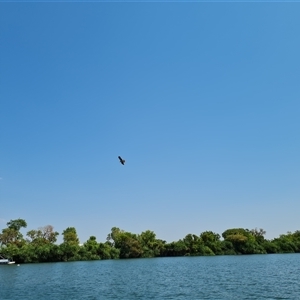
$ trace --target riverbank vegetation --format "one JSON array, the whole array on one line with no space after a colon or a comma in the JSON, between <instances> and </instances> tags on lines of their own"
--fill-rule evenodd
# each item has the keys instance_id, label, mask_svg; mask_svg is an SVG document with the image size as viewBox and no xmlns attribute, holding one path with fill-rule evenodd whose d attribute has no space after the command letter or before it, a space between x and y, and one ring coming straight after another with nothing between
<instances>
[{"instance_id":1,"label":"riverbank vegetation","mask_svg":"<svg viewBox=\"0 0 300 300\"><path fill-rule=\"evenodd\" d=\"M250 230L241 228L228 229L220 235L211 231L202 232L200 235L188 234L182 239L169 243L163 240L156 238L156 234L152 231L148 230L138 234L127 232L116 227L112 228L105 242L98 242L95 236L91 236L83 245L79 244L79 240L75 227L68 227L62 233L63 241L60 245L56 243L59 233L54 231L53 226L49 225L40 228L36 230L29 230L25 238L20 231L23 228L27 228L26 220L20 219L9 221L0 235L0 253L18 263L51 262L129 258L143 258L177 256L229 255L248 254L289 253L300 253L300 231L298 230L293 233L289 232L271 240L267 240L264 236L266 232L262 229L254 229Z\"/></svg>"}]
</instances>

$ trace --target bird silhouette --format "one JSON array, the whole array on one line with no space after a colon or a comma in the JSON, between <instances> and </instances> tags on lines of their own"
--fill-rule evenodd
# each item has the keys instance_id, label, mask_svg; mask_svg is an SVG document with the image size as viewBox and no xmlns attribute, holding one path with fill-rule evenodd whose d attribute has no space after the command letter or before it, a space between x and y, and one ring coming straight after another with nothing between
<instances>
[{"instance_id":1,"label":"bird silhouette","mask_svg":"<svg viewBox=\"0 0 300 300\"><path fill-rule=\"evenodd\" d=\"M119 156L118 157L119 159L121 164L124 165L125 164L125 160L123 159Z\"/></svg>"}]
</instances>

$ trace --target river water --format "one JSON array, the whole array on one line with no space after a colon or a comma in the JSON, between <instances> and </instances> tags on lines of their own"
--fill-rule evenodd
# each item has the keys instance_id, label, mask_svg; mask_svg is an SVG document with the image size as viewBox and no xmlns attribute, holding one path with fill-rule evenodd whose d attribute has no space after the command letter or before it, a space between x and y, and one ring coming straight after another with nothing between
<instances>
[{"instance_id":1,"label":"river water","mask_svg":"<svg viewBox=\"0 0 300 300\"><path fill-rule=\"evenodd\" d=\"M274 254L269 255L218 256L212 257L183 257L97 261L81 262L54 263L11 265L0 265L0 300L18 300L103 299L203 299L300 299L300 254Z\"/></svg>"}]
</instances>

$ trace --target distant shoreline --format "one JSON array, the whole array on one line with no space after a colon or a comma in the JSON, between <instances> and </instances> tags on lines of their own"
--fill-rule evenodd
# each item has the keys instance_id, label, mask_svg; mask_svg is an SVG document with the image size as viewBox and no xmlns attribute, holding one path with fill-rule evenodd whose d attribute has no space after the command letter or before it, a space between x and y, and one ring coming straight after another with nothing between
<instances>
[{"instance_id":1,"label":"distant shoreline","mask_svg":"<svg viewBox=\"0 0 300 300\"><path fill-rule=\"evenodd\" d=\"M222 234L222 237L217 233L210 231L204 231L199 236L194 234L188 234L183 238L170 243L156 238L156 234L152 231L148 230L138 234L127 232L116 227L112 228L105 242L97 242L95 236L91 236L85 243L80 244L75 227L69 227L63 231L63 242L60 244L56 244L57 237L59 233L54 231L54 227L50 225L45 226L35 230L29 230L24 238L19 229L27 227L27 222L21 218L16 220L12 220L7 223L7 228L3 229L0 235L0 254L16 262L16 264L25 263L56 262L100 260L111 259L140 258L198 256L231 255L260 254L291 253L300 253L300 231L298 230L293 233L289 232L271 240L265 239L264 236L267 233L262 229L254 229L250 230L241 228L234 228L225 230Z\"/></svg>"}]
</instances>

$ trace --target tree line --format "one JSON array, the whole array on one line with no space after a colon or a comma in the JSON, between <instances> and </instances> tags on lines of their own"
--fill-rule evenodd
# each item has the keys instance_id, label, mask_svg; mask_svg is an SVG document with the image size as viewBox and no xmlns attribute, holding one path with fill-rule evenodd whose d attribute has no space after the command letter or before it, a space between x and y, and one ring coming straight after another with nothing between
<instances>
[{"instance_id":1,"label":"tree line","mask_svg":"<svg viewBox=\"0 0 300 300\"><path fill-rule=\"evenodd\" d=\"M271 240L265 239L266 232L262 229L254 229L250 230L241 228L228 229L222 233L222 237L217 233L210 231L204 231L200 235L188 234L182 239L169 243L163 240L156 238L156 234L153 231L147 230L139 234L128 232L114 226L104 242L97 242L96 237L92 235L84 244L80 245L77 233L75 227L68 227L62 233L63 241L60 245L56 243L59 233L54 230L53 226L49 225L33 230L28 231L25 238L19 230L28 226L24 219L10 220L0 235L0 254L13 260L17 263L58 262L89 260L133 258L140 258L184 256L227 255L250 254L287 253L300 253L300 231L289 232Z\"/></svg>"}]
</instances>

